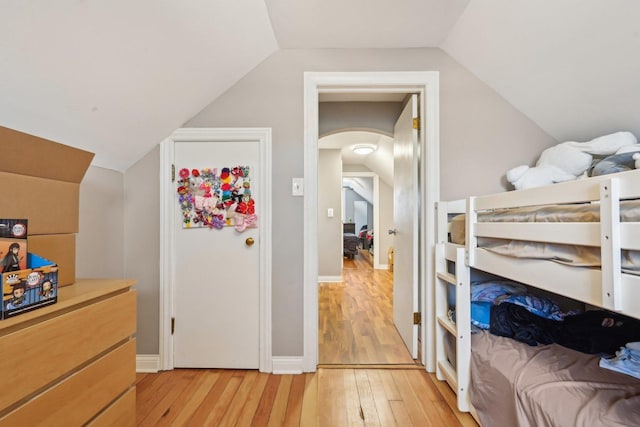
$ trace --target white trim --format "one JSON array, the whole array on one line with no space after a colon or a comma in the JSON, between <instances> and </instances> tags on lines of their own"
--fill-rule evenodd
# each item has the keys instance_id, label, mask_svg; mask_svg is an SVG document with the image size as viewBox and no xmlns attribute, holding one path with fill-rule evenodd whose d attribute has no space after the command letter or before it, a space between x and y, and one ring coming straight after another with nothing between
<instances>
[{"instance_id":1,"label":"white trim","mask_svg":"<svg viewBox=\"0 0 640 427\"><path fill-rule=\"evenodd\" d=\"M342 276L319 276L318 279L318 283L338 283L343 281L343 280Z\"/></svg>"},{"instance_id":2,"label":"white trim","mask_svg":"<svg viewBox=\"0 0 640 427\"><path fill-rule=\"evenodd\" d=\"M421 191L421 237L420 242L421 254L420 265L425 267L420 270L422 323L421 327L422 361L428 371L433 372L435 368L434 336L435 332L433 292L434 288L435 204L439 197L439 73L435 71L420 72L305 72L304 77L304 169L305 186L304 211L304 272L303 362L304 372L313 372L317 369L318 351L318 290L317 286L318 270L317 214L318 132L318 92L350 93L357 92L394 92L419 93L421 123L420 138L421 166L420 171Z\"/></svg>"},{"instance_id":3,"label":"white trim","mask_svg":"<svg viewBox=\"0 0 640 427\"><path fill-rule=\"evenodd\" d=\"M147 355L143 354L137 354L136 357L136 373L156 373L160 371L160 356L155 354L151 354Z\"/></svg>"},{"instance_id":4,"label":"white trim","mask_svg":"<svg viewBox=\"0 0 640 427\"><path fill-rule=\"evenodd\" d=\"M299 374L303 373L303 358L298 356L294 357L272 357L273 374Z\"/></svg>"},{"instance_id":5,"label":"white trim","mask_svg":"<svg viewBox=\"0 0 640 427\"><path fill-rule=\"evenodd\" d=\"M162 370L173 370L173 341L171 333L171 318L174 312L173 299L175 278L174 257L174 228L172 224L174 216L174 185L169 178L174 157L174 143L181 141L260 141L260 147L260 180L263 190L261 224L259 228L260 248L260 315L259 370L263 372L271 372L272 368L272 249L272 209L271 128L180 128L161 143L160 164L160 314L160 365Z\"/></svg>"}]
</instances>

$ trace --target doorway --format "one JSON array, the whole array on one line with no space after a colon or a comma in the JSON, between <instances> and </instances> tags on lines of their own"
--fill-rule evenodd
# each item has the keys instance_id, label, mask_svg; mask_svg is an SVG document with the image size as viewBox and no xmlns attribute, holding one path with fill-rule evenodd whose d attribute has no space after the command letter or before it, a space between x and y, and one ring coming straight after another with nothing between
<instances>
[{"instance_id":1,"label":"doorway","mask_svg":"<svg viewBox=\"0 0 640 427\"><path fill-rule=\"evenodd\" d=\"M305 223L304 256L304 341L303 370L309 372L316 371L318 359L318 268L317 231L318 215L316 202L318 195L318 101L319 93L347 93L351 92L372 93L384 92L395 93L419 93L421 102L421 121L429 125L420 127L420 148L424 160L419 179L423 192L423 197L419 202L424 209L420 219L421 227L424 232L421 241L420 301L422 317L420 326L422 347L421 361L429 372L435 369L433 350L433 301L431 297L433 290L433 254L435 239L435 203L439 197L438 147L439 143L438 124L438 109L439 85L437 72L375 72L373 73L305 73L305 180L306 196L304 202Z\"/></svg>"}]
</instances>

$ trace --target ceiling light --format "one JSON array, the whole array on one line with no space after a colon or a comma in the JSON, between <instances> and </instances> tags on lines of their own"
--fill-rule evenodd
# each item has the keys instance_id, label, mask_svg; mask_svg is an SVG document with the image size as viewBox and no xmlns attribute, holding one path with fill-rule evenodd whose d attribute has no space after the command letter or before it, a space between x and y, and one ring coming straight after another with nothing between
<instances>
[{"instance_id":1,"label":"ceiling light","mask_svg":"<svg viewBox=\"0 0 640 427\"><path fill-rule=\"evenodd\" d=\"M355 154L364 155L371 154L376 149L375 145L371 144L358 144L360 145L356 145L353 147L353 151Z\"/></svg>"}]
</instances>

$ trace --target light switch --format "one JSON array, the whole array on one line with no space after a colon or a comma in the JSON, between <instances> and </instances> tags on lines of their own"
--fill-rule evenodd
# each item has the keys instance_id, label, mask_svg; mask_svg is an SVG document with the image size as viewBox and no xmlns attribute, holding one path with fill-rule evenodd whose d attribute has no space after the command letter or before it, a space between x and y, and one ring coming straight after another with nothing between
<instances>
[{"instance_id":1,"label":"light switch","mask_svg":"<svg viewBox=\"0 0 640 427\"><path fill-rule=\"evenodd\" d=\"M303 178L292 178L292 196L302 196L304 195L304 191Z\"/></svg>"},{"instance_id":2,"label":"light switch","mask_svg":"<svg viewBox=\"0 0 640 427\"><path fill-rule=\"evenodd\" d=\"M334 209L332 208L328 208L327 211L327 217L332 218L334 217Z\"/></svg>"}]
</instances>

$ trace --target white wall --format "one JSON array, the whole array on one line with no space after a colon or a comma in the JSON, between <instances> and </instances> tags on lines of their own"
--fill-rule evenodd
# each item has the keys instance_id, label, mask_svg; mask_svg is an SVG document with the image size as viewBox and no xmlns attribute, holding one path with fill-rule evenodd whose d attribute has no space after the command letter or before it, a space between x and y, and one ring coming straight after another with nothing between
<instances>
[{"instance_id":1,"label":"white wall","mask_svg":"<svg viewBox=\"0 0 640 427\"><path fill-rule=\"evenodd\" d=\"M124 264L125 259L124 248L124 220L123 216L124 196L124 177L122 173L90 165L80 186L79 229L76 239L76 278L124 278Z\"/></svg>"},{"instance_id":2,"label":"white wall","mask_svg":"<svg viewBox=\"0 0 640 427\"><path fill-rule=\"evenodd\" d=\"M318 165L319 174L318 181L318 276L341 277L343 253L342 244L342 163L340 150L329 149L319 150ZM333 217L328 217L327 209L334 209Z\"/></svg>"},{"instance_id":3,"label":"white wall","mask_svg":"<svg viewBox=\"0 0 640 427\"><path fill-rule=\"evenodd\" d=\"M159 342L159 331L158 327L159 315L159 271L160 245L159 232L160 227L158 210L160 205L159 178L159 146L149 153L126 171L124 176L125 186L124 218L125 224L125 266L125 277L137 279L136 289L138 293L137 310L138 315L137 334L137 354L158 354Z\"/></svg>"},{"instance_id":4,"label":"white wall","mask_svg":"<svg viewBox=\"0 0 640 427\"><path fill-rule=\"evenodd\" d=\"M273 356L301 356L303 352L303 198L290 196L291 178L303 176L304 131L303 126L303 77L305 71L440 71L441 194L443 199L459 198L472 194L483 194L505 190L504 172L515 165L534 162L543 149L555 143L553 139L491 89L439 49L425 48L421 49L358 49L280 50L264 61L185 125L192 127L271 127L273 131L273 234L279 241L273 252L272 282L273 286ZM148 340L140 334L143 330L150 334L149 343L158 335L158 318L151 315L140 319L139 340ZM157 232L150 229L139 234L140 241L157 241ZM159 260L150 258L142 268L150 271L159 270ZM158 289L154 288L140 298L156 301ZM127 185L142 189L145 183L127 181ZM157 221L157 212L148 212L155 218L148 220ZM382 256L387 257L383 247Z\"/></svg>"},{"instance_id":5,"label":"white wall","mask_svg":"<svg viewBox=\"0 0 640 427\"><path fill-rule=\"evenodd\" d=\"M159 344L158 318L159 314L159 194L158 186L159 148L157 147L123 174L112 170L90 166L80 186L80 225L77 237L76 274L77 278L132 278L137 282L137 354L158 354Z\"/></svg>"}]
</instances>

